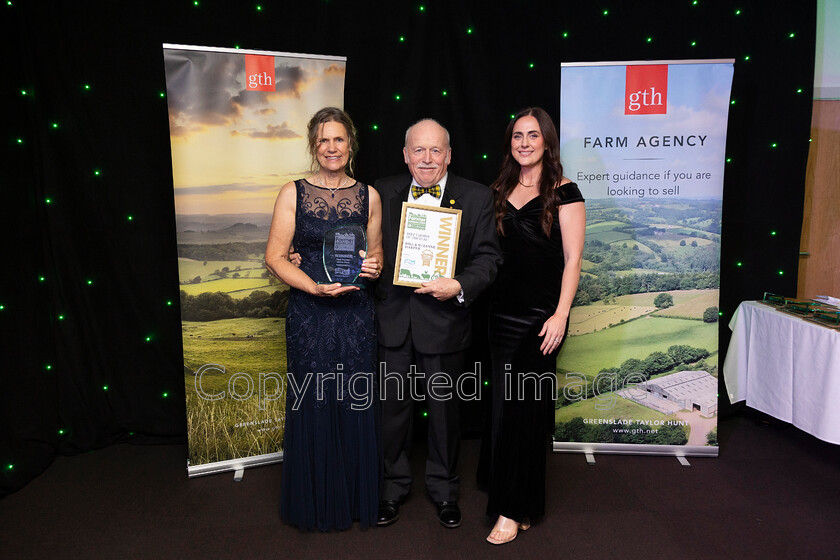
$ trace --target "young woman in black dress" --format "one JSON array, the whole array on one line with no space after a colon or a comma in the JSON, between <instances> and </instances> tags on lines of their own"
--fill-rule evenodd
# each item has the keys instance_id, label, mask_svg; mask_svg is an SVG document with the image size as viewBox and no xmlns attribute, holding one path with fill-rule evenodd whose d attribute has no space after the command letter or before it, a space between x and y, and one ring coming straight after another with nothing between
<instances>
[{"instance_id":1,"label":"young woman in black dress","mask_svg":"<svg viewBox=\"0 0 840 560\"><path fill-rule=\"evenodd\" d=\"M506 131L506 153L498 179L494 182L496 219L504 260L491 294L489 318L493 389L491 421L484 439L480 477L489 489L487 514L497 520L487 540L494 545L513 541L519 529L528 529L531 519L544 515L546 456L554 423L553 408L557 355L567 333L569 312L579 282L586 223L584 200L576 184L563 176L559 156L559 138L549 115L542 108L528 108L515 115Z\"/></svg>"}]
</instances>

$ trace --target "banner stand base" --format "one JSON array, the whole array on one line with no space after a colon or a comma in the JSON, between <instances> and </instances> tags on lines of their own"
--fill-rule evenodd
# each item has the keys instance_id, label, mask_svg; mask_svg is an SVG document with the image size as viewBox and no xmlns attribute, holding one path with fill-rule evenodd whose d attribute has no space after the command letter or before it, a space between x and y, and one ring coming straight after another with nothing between
<instances>
[{"instance_id":1,"label":"banner stand base","mask_svg":"<svg viewBox=\"0 0 840 560\"><path fill-rule=\"evenodd\" d=\"M187 462L188 477L191 478L197 476L216 474L229 471L234 471L234 481L241 481L244 475L244 470L248 468L282 462L283 458L283 451L247 457L192 466Z\"/></svg>"},{"instance_id":2,"label":"banner stand base","mask_svg":"<svg viewBox=\"0 0 840 560\"><path fill-rule=\"evenodd\" d=\"M628 444L581 442L569 442L553 441L551 450L556 453L581 453L585 455L588 464L594 464L594 457L595 453L612 454L645 455L674 456L685 466L690 466L686 458L691 456L696 457L718 457L718 446L665 445L651 444Z\"/></svg>"}]
</instances>

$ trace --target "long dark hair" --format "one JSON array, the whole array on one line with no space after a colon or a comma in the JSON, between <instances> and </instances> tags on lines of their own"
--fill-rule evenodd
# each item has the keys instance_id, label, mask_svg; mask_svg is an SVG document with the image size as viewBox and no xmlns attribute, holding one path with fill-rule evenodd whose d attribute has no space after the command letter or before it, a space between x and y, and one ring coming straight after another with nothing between
<instances>
[{"instance_id":1,"label":"long dark hair","mask_svg":"<svg viewBox=\"0 0 840 560\"><path fill-rule=\"evenodd\" d=\"M512 156L511 143L514 126L519 119L526 116L533 116L537 120L543 137L545 150L541 161L542 167L539 188L539 196L543 203L541 222L543 232L548 238L560 199L555 189L562 179L563 169L559 155L559 139L554 124L546 111L538 107L529 107L518 112L511 120L505 132L504 155L498 178L491 186L496 195L495 204L496 225L499 235L503 235L502 221L507 211L506 200L518 183L522 167Z\"/></svg>"}]
</instances>

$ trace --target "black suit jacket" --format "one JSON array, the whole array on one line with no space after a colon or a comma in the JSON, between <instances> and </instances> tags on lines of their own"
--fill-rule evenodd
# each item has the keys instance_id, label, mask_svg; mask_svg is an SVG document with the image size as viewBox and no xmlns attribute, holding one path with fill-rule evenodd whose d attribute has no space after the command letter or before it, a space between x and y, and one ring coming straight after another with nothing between
<instances>
[{"instance_id":1,"label":"black suit jacket","mask_svg":"<svg viewBox=\"0 0 840 560\"><path fill-rule=\"evenodd\" d=\"M405 341L410 326L414 348L425 354L444 354L466 349L471 341L472 331L470 305L494 281L502 256L496 232L492 191L484 185L455 176L450 171L440 207L461 209L462 213L455 273L454 277L462 285L465 303L459 303L457 297L441 302L426 294L414 294L415 287L393 286L393 278L402 207L409 195L411 176L407 174L378 180L375 185L382 201L382 222L384 265L376 291L376 316L379 344L388 347L400 346Z\"/></svg>"}]
</instances>

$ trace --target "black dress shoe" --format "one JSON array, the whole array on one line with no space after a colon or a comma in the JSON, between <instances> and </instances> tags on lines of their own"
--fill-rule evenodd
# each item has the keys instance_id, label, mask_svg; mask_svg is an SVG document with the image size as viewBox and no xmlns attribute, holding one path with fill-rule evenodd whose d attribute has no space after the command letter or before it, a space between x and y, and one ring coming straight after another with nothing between
<instances>
[{"instance_id":1,"label":"black dress shoe","mask_svg":"<svg viewBox=\"0 0 840 560\"><path fill-rule=\"evenodd\" d=\"M450 528L455 528L461 526L462 517L460 509L456 501L445 501L441 502L436 502L438 513L439 522L445 527Z\"/></svg>"},{"instance_id":2,"label":"black dress shoe","mask_svg":"<svg viewBox=\"0 0 840 560\"><path fill-rule=\"evenodd\" d=\"M387 526L395 522L399 519L399 500L384 500L379 503L377 526Z\"/></svg>"}]
</instances>

